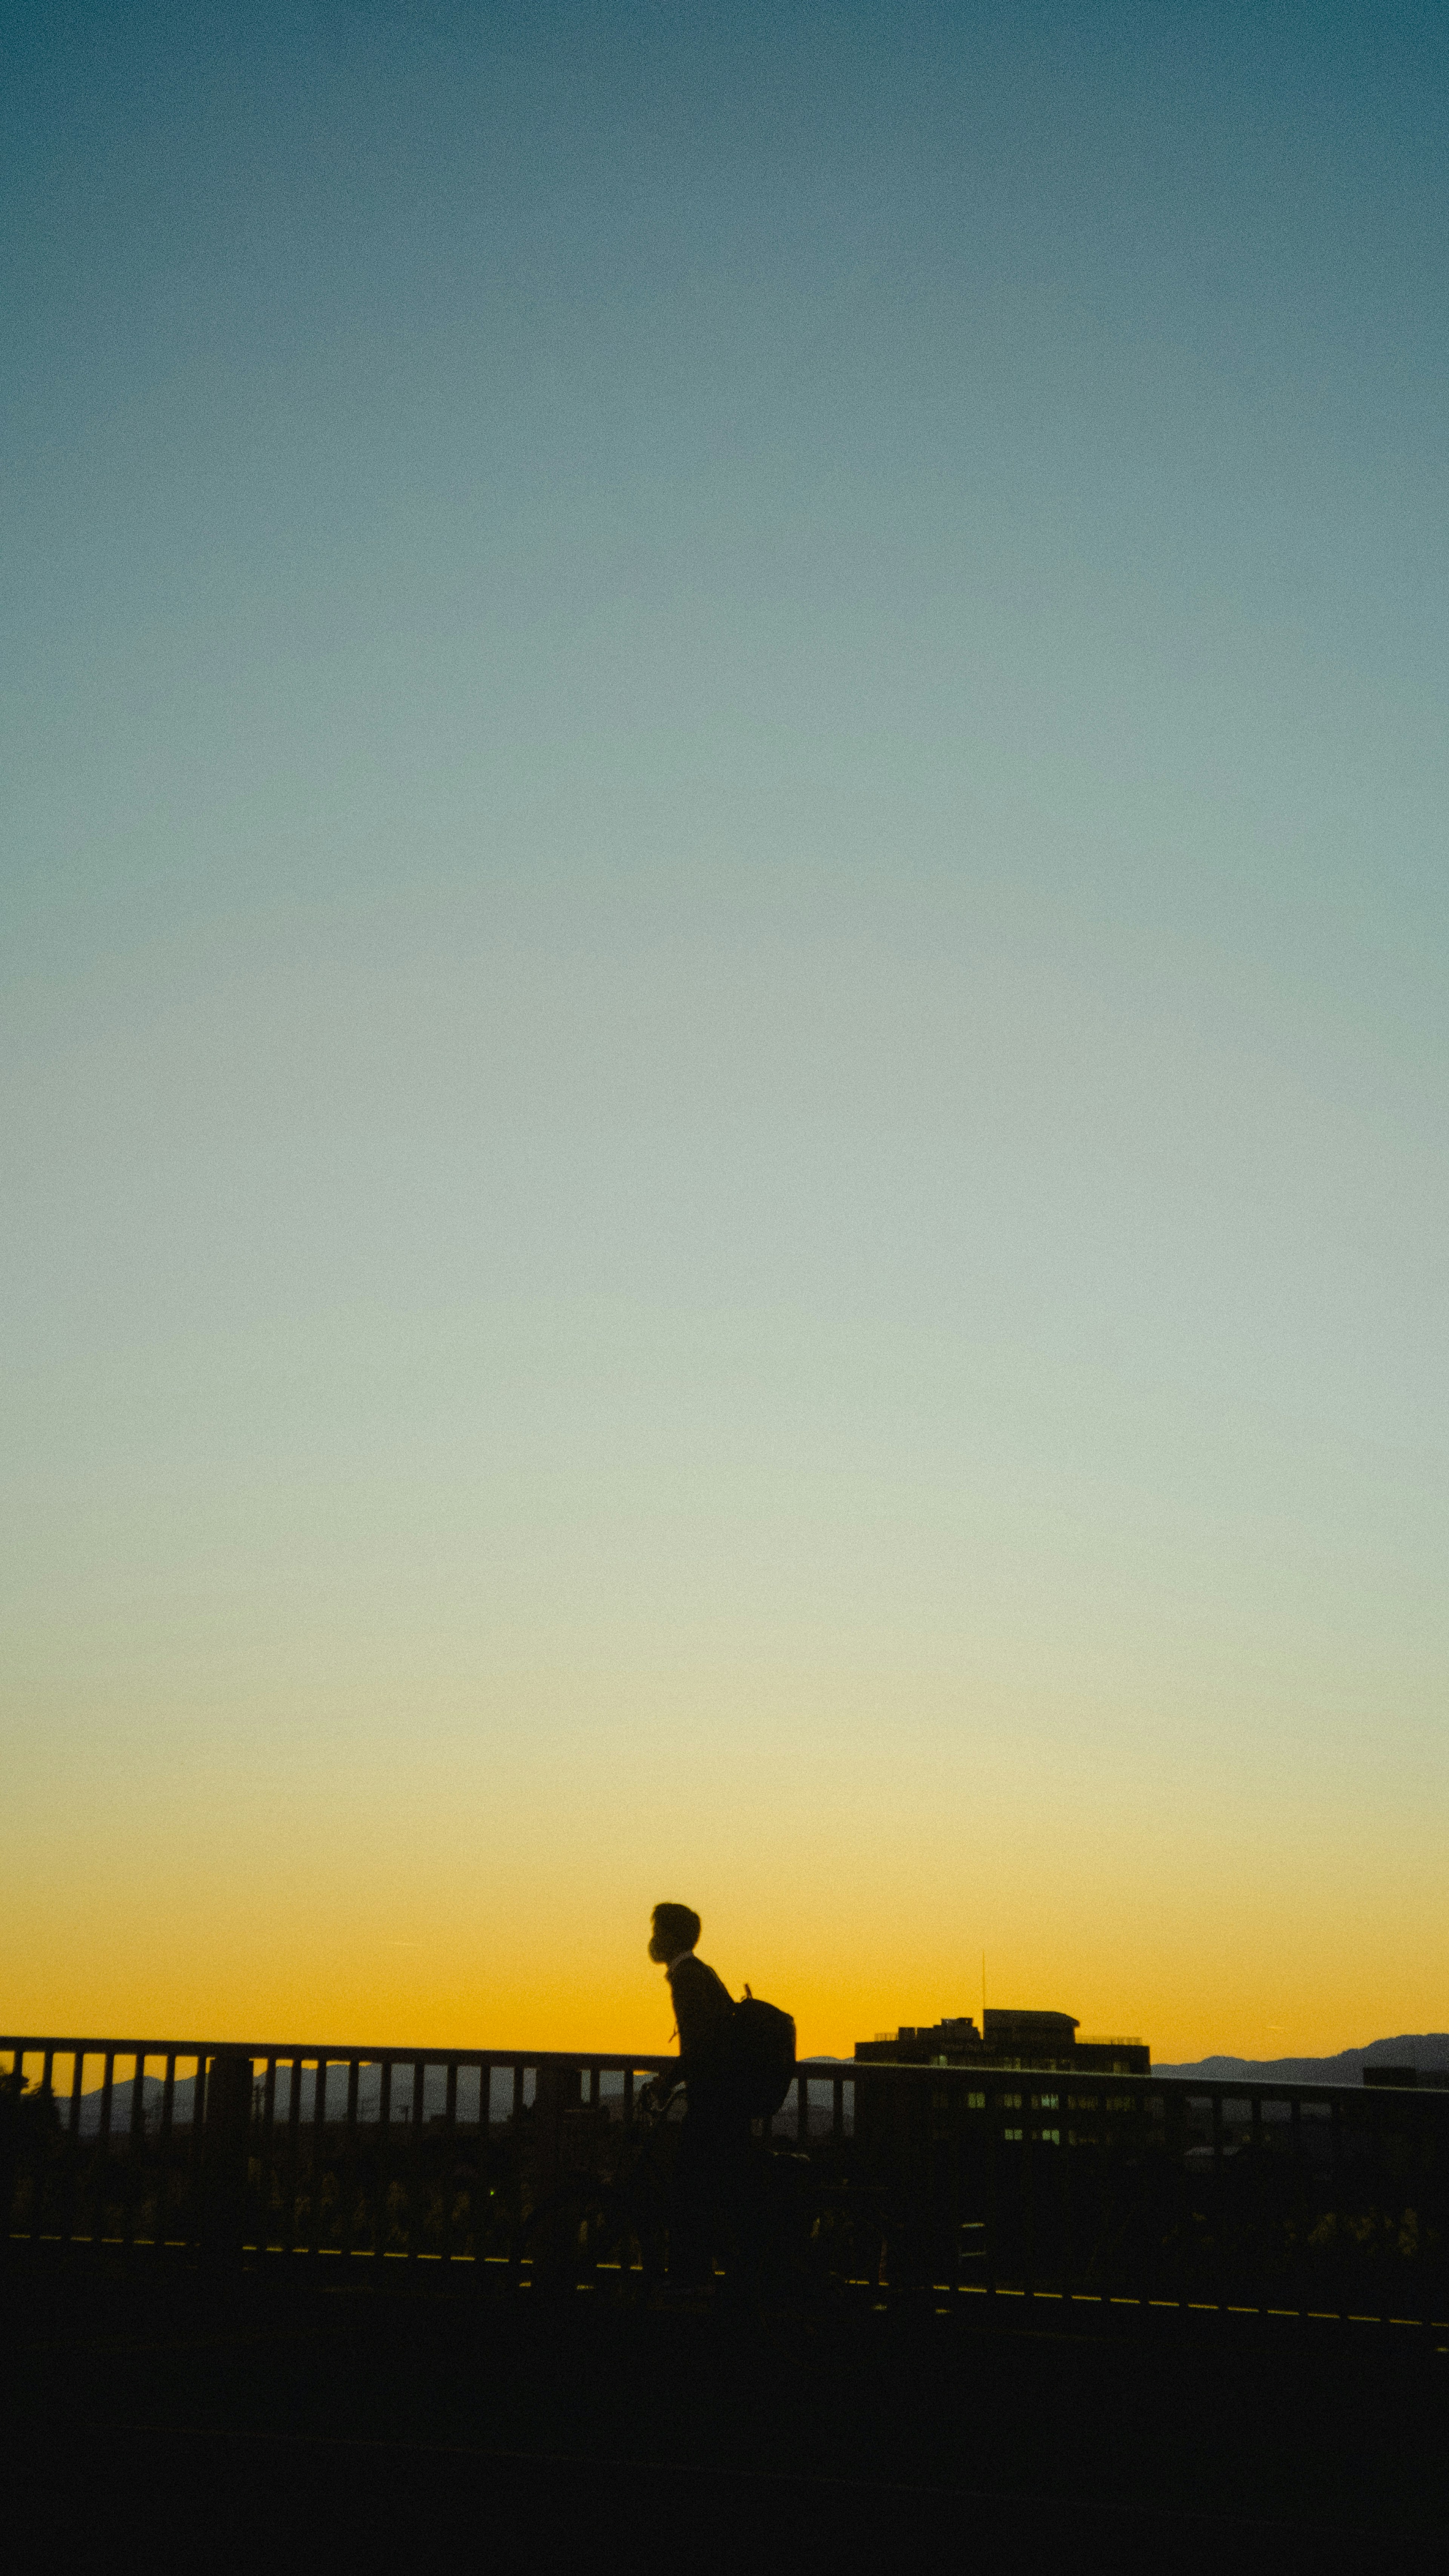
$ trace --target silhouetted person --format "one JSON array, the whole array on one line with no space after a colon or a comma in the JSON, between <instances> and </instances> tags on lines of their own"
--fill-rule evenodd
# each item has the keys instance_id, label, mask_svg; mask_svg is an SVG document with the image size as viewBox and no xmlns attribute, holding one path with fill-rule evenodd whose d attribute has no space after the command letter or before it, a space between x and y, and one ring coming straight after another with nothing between
<instances>
[{"instance_id":1,"label":"silhouetted person","mask_svg":"<svg viewBox=\"0 0 1449 2576\"><path fill-rule=\"evenodd\" d=\"M750 2122L729 2069L729 2033L735 2005L722 1981L694 1952L701 1930L700 1917L689 1907L665 1903L654 1908L648 1956L665 1967L674 2004L680 2051L678 2076L657 2078L656 2098L666 2102L682 2079L688 2106L679 2141L671 2187L670 2278L673 2286L693 2288L711 2281L715 2240L722 2233L729 2241L731 2254L738 2258L750 2141Z\"/></svg>"}]
</instances>

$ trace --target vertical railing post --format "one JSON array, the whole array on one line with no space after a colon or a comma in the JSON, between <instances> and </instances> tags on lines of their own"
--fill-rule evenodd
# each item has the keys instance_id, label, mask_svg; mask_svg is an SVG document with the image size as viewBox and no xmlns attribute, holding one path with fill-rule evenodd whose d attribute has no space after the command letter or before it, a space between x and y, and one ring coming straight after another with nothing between
<instances>
[{"instance_id":1,"label":"vertical railing post","mask_svg":"<svg viewBox=\"0 0 1449 2576\"><path fill-rule=\"evenodd\" d=\"M1215 2090L1212 2096L1213 2197L1213 2240L1215 2299L1220 2310L1225 2304L1227 2283L1226 2204L1224 2145L1223 2098L1221 2091Z\"/></svg>"},{"instance_id":2,"label":"vertical railing post","mask_svg":"<svg viewBox=\"0 0 1449 2576\"><path fill-rule=\"evenodd\" d=\"M67 2114L61 2238L63 2246L68 2249L75 2233L78 2193L79 2142L85 2056L86 2052L78 2046L72 2057L72 2081Z\"/></svg>"},{"instance_id":3,"label":"vertical railing post","mask_svg":"<svg viewBox=\"0 0 1449 2576\"><path fill-rule=\"evenodd\" d=\"M187 2165L185 2239L188 2249L201 2246L204 2232L203 2211L203 2162L207 2059L203 2053L194 2057L191 2105L191 2130Z\"/></svg>"},{"instance_id":4,"label":"vertical railing post","mask_svg":"<svg viewBox=\"0 0 1449 2576\"><path fill-rule=\"evenodd\" d=\"M1307 2304L1304 2277L1304 2241L1307 2230L1308 2199L1304 2174L1300 2094L1294 2092L1290 2098L1290 2146L1294 2201L1294 2216L1291 2259L1291 2284L1293 2303L1299 2314L1303 2314Z\"/></svg>"},{"instance_id":5,"label":"vertical railing post","mask_svg":"<svg viewBox=\"0 0 1449 2576\"><path fill-rule=\"evenodd\" d=\"M456 2196L455 2176L458 2062L455 2056L447 2060L441 2173L442 2183L442 2250L445 2263L451 2265L455 2244L454 2207Z\"/></svg>"},{"instance_id":6,"label":"vertical railing post","mask_svg":"<svg viewBox=\"0 0 1449 2576\"><path fill-rule=\"evenodd\" d=\"M479 2065L478 2134L476 2181L471 2194L472 2237L476 2267L475 2287L481 2291L487 2281L487 2263L491 2241L492 2199L491 2122L492 2061L484 2058Z\"/></svg>"},{"instance_id":7,"label":"vertical railing post","mask_svg":"<svg viewBox=\"0 0 1449 2576\"><path fill-rule=\"evenodd\" d=\"M414 2059L410 2109L406 2198L408 2226L407 2253L410 2264L415 2265L422 2250L427 2205L424 2160L425 2092L426 2060Z\"/></svg>"},{"instance_id":8,"label":"vertical railing post","mask_svg":"<svg viewBox=\"0 0 1449 2576\"><path fill-rule=\"evenodd\" d=\"M270 2054L265 2061L260 2118L258 2195L257 2254L259 2264L265 2265L270 2249L272 2218L272 2198L275 2170L275 2125L277 2058Z\"/></svg>"},{"instance_id":9,"label":"vertical railing post","mask_svg":"<svg viewBox=\"0 0 1449 2576\"><path fill-rule=\"evenodd\" d=\"M1024 2072L1023 2081L1020 2139L1021 2155L1019 2160L1020 2194L1018 2218L1024 2312L1031 2316L1037 2284L1037 2200L1039 2159L1034 2142L1038 2133L1033 2128L1033 2105L1035 2101L1038 2126L1041 2118L1040 2099L1029 2091L1030 2075Z\"/></svg>"},{"instance_id":10,"label":"vertical railing post","mask_svg":"<svg viewBox=\"0 0 1449 2576\"><path fill-rule=\"evenodd\" d=\"M133 2076L128 2125L128 2141L122 2189L122 2214L121 2221L123 2242L128 2255L133 2249L136 2227L136 2206L143 2187L145 2144L145 2053L136 2053L133 2062Z\"/></svg>"},{"instance_id":11,"label":"vertical railing post","mask_svg":"<svg viewBox=\"0 0 1449 2576\"><path fill-rule=\"evenodd\" d=\"M299 2054L291 2058L288 2083L287 2172L287 2208L284 2242L289 2257L297 2250L297 2214L300 2195L300 2173L301 2103L303 2060Z\"/></svg>"},{"instance_id":12,"label":"vertical railing post","mask_svg":"<svg viewBox=\"0 0 1449 2576\"><path fill-rule=\"evenodd\" d=\"M155 2250L158 2259L164 2257L171 2214L173 2136L176 2072L176 2055L175 2051L166 2053L157 2154L156 2204L157 2210Z\"/></svg>"},{"instance_id":13,"label":"vertical railing post","mask_svg":"<svg viewBox=\"0 0 1449 2576\"><path fill-rule=\"evenodd\" d=\"M47 2150L54 2122L53 2076L55 2049L48 2045L43 2054L40 2096L44 2123L44 2139L39 2143L35 2187L31 2205L29 2235L33 2242L53 2224L52 2200L55 2180L51 2157Z\"/></svg>"},{"instance_id":14,"label":"vertical railing post","mask_svg":"<svg viewBox=\"0 0 1449 2576\"><path fill-rule=\"evenodd\" d=\"M115 2051L107 2050L104 2056L97 2152L94 2161L95 2182L91 2229L92 2242L97 2245L104 2240L109 2222L109 2194Z\"/></svg>"},{"instance_id":15,"label":"vertical railing post","mask_svg":"<svg viewBox=\"0 0 1449 2576\"><path fill-rule=\"evenodd\" d=\"M360 2083L360 2061L354 2056L348 2062L345 2143L342 2160L341 2203L339 2218L339 2251L344 2258L350 2258L354 2249L357 2188L357 2133Z\"/></svg>"},{"instance_id":16,"label":"vertical railing post","mask_svg":"<svg viewBox=\"0 0 1449 2576\"><path fill-rule=\"evenodd\" d=\"M1061 2245L1059 2282L1063 2306L1068 2308L1073 2300L1077 2275L1076 2250L1076 2194L1075 2133L1073 2122L1080 2098L1064 2088L1071 2078L1066 2078L1059 2100L1060 2156L1059 2205Z\"/></svg>"},{"instance_id":17,"label":"vertical railing post","mask_svg":"<svg viewBox=\"0 0 1449 2576\"><path fill-rule=\"evenodd\" d=\"M18 2045L13 2052L12 2068L8 2081L11 2092L9 2101L0 2107L0 2266L9 2266L13 2259L12 2230L15 2196L21 2168L21 2139L24 2125L21 2109L24 2074L24 2052Z\"/></svg>"},{"instance_id":18,"label":"vertical railing post","mask_svg":"<svg viewBox=\"0 0 1449 2576\"><path fill-rule=\"evenodd\" d=\"M1001 2137L1001 2102L998 2090L988 2082L984 2088L985 2093L987 2154L985 2236L987 2315L994 2323L1000 2314L998 2296L999 2258Z\"/></svg>"},{"instance_id":19,"label":"vertical railing post","mask_svg":"<svg viewBox=\"0 0 1449 2576\"><path fill-rule=\"evenodd\" d=\"M511 2065L511 2107L508 2117L508 2138L511 2186L514 2196L509 2261L510 2286L517 2289L522 2277L523 2235L525 2216L531 2205L528 2174L526 2169L523 2128L524 2108L524 2062L516 2058Z\"/></svg>"},{"instance_id":20,"label":"vertical railing post","mask_svg":"<svg viewBox=\"0 0 1449 2576\"><path fill-rule=\"evenodd\" d=\"M378 2119L375 2158L374 2207L375 2212L374 2255L380 2263L386 2254L390 2223L390 2185L392 2104L391 2100L393 2060L385 2055L380 2062Z\"/></svg>"},{"instance_id":21,"label":"vertical railing post","mask_svg":"<svg viewBox=\"0 0 1449 2576\"><path fill-rule=\"evenodd\" d=\"M948 2095L950 2106L948 2150L947 2261L947 2294L953 2313L959 2313L961 2280L962 2172L965 2149L966 2090L960 2080L952 2080Z\"/></svg>"},{"instance_id":22,"label":"vertical railing post","mask_svg":"<svg viewBox=\"0 0 1449 2576\"><path fill-rule=\"evenodd\" d=\"M252 2060L236 2050L224 2050L211 2058L207 2074L203 2150L202 2251L209 2262L217 2266L239 2264L244 2236L251 2114Z\"/></svg>"},{"instance_id":23,"label":"vertical railing post","mask_svg":"<svg viewBox=\"0 0 1449 2576\"><path fill-rule=\"evenodd\" d=\"M308 2254L314 2269L320 2257L324 2221L323 2208L323 2188L326 2175L326 2109L328 2062L325 2056L319 2056L315 2067L313 2116L311 2127L309 2173L310 2224L308 2231Z\"/></svg>"}]
</instances>

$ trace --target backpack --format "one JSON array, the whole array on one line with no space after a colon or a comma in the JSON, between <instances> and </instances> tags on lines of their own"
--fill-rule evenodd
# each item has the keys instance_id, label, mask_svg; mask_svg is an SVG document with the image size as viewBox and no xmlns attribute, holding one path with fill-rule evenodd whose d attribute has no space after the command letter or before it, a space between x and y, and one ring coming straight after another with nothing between
<instances>
[{"instance_id":1,"label":"backpack","mask_svg":"<svg viewBox=\"0 0 1449 2576\"><path fill-rule=\"evenodd\" d=\"M773 2116L782 2106L794 2073L796 2058L796 2027L790 2014L752 1995L747 1984L743 1999L735 2004L729 2026L727 2057L730 2078L741 2106L751 2118Z\"/></svg>"}]
</instances>

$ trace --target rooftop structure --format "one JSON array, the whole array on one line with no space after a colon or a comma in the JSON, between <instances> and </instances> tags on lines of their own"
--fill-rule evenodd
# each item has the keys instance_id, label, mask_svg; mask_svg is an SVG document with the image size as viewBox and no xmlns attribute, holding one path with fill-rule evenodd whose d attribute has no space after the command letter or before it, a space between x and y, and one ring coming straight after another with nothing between
<instances>
[{"instance_id":1,"label":"rooftop structure","mask_svg":"<svg viewBox=\"0 0 1449 2576\"><path fill-rule=\"evenodd\" d=\"M1139 2038L1077 2038L1077 2019L1062 2012L989 2008L983 2013L984 2033L970 2015L947 2017L932 2026L906 2026L855 2045L854 2057L861 2062L985 2066L1038 2071L1147 2074L1150 2070L1150 2048Z\"/></svg>"}]
</instances>

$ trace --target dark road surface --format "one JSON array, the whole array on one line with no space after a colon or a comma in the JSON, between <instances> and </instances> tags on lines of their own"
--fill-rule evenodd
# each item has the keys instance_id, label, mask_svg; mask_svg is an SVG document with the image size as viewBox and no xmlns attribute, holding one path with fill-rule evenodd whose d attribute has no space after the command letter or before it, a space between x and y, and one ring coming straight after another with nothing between
<instances>
[{"instance_id":1,"label":"dark road surface","mask_svg":"<svg viewBox=\"0 0 1449 2576\"><path fill-rule=\"evenodd\" d=\"M192 2272L106 2279L77 2272L12 2279L5 2302L12 2385L1 2521L13 2540L31 2530L41 2565L286 2569L441 2563L479 2568L654 2564L802 2569L1076 2565L1245 2568L1449 2567L1449 2351L1424 2331L1262 2320L1113 2318L1079 2330L1052 2323L989 2330L923 2309L730 2316L627 2308L602 2297L492 2299L245 2277L211 2286Z\"/></svg>"}]
</instances>

